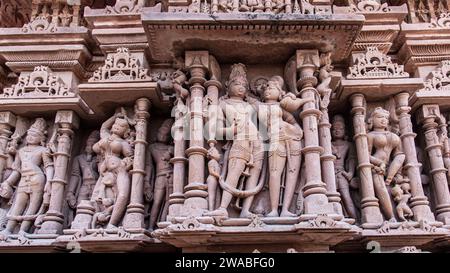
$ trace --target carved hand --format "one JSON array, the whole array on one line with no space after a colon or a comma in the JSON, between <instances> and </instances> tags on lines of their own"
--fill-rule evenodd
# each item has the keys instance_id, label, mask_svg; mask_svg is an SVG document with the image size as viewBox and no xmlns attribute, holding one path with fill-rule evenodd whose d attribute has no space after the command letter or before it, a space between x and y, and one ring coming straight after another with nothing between
<instances>
[{"instance_id":1,"label":"carved hand","mask_svg":"<svg viewBox=\"0 0 450 273\"><path fill-rule=\"evenodd\" d=\"M70 191L67 195L66 199L70 208L75 209L77 204L77 201L73 193L71 192Z\"/></svg>"}]
</instances>

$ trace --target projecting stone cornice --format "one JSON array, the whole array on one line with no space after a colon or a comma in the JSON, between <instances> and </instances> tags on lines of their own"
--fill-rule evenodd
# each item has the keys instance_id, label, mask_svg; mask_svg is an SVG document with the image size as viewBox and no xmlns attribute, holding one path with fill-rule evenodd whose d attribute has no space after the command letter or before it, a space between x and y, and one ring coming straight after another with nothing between
<instances>
[{"instance_id":1,"label":"projecting stone cornice","mask_svg":"<svg viewBox=\"0 0 450 273\"><path fill-rule=\"evenodd\" d=\"M183 52L187 50L208 50L221 62L229 62L238 61L248 63L283 63L298 49L308 49L315 48L325 52L332 51L332 58L334 62L339 62L348 57L354 42L364 23L364 16L355 14L335 15L271 14L258 13L206 14L163 13L147 12L143 11L142 20L149 42L152 60L159 62L167 62L172 61L174 57L182 56Z\"/></svg>"}]
</instances>

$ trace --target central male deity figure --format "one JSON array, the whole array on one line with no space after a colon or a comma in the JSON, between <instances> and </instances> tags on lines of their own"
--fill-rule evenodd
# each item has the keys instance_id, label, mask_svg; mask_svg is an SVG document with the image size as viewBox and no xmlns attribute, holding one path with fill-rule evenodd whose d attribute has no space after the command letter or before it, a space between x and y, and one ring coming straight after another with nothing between
<instances>
[{"instance_id":1,"label":"central male deity figure","mask_svg":"<svg viewBox=\"0 0 450 273\"><path fill-rule=\"evenodd\" d=\"M228 217L227 209L233 197L244 197L240 217L243 218L251 216L250 209L254 196L257 192L257 185L261 172L264 157L263 144L257 128L257 114L254 108L246 99L249 84L247 79L245 66L242 64L236 64L232 66L229 80L227 83L227 94L219 100L218 127L218 135L225 136L225 139L231 141L231 147L225 157L227 172L225 182L221 181L223 192L220 206L217 210L204 214L211 216L223 216ZM239 182L245 180L245 192L237 190Z\"/></svg>"}]
</instances>

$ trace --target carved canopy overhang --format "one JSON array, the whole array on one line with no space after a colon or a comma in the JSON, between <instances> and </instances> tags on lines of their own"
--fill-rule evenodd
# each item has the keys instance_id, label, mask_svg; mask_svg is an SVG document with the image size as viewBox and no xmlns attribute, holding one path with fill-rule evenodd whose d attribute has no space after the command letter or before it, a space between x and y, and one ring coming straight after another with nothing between
<instances>
[{"instance_id":1,"label":"carved canopy overhang","mask_svg":"<svg viewBox=\"0 0 450 273\"><path fill-rule=\"evenodd\" d=\"M365 95L367 101L374 101L383 100L390 96L394 95L401 92L407 92L412 94L417 90L423 87L423 78L411 78L409 73L404 71L404 66L396 63L388 56L376 47L368 47L364 53L353 54L353 65L349 67L346 77L342 79L341 84L337 90L333 100L334 102L341 101L345 101L352 95L356 93L361 93Z\"/></svg>"},{"instance_id":2,"label":"carved canopy overhang","mask_svg":"<svg viewBox=\"0 0 450 273\"><path fill-rule=\"evenodd\" d=\"M450 61L446 61L442 61L425 79L424 83L424 87L415 92L410 99L410 103L414 110L424 104L439 104L440 110L444 112L450 110Z\"/></svg>"},{"instance_id":3,"label":"carved canopy overhang","mask_svg":"<svg viewBox=\"0 0 450 273\"><path fill-rule=\"evenodd\" d=\"M395 41L400 31L400 25L408 13L408 9L405 3L403 6L387 6L375 8L368 8L360 10L356 8L348 7L342 7L334 6L333 11L337 14L360 14L365 16L365 23L354 44L353 51L363 51L370 46L377 46L382 52L387 53L394 45L394 50L399 46Z\"/></svg>"},{"instance_id":4,"label":"carved canopy overhang","mask_svg":"<svg viewBox=\"0 0 450 273\"><path fill-rule=\"evenodd\" d=\"M92 57L91 50L96 48L95 43L90 36L88 28L81 26L75 27L59 27L54 31L30 31L24 32L24 28L4 28L0 29L0 55L5 61L7 66L15 72L28 71L32 71L35 66L42 65L48 66L54 71L71 71L81 78L85 76L85 68Z\"/></svg>"},{"instance_id":5,"label":"carved canopy overhang","mask_svg":"<svg viewBox=\"0 0 450 273\"><path fill-rule=\"evenodd\" d=\"M335 63L344 60L350 53L354 42L364 22L364 16L355 14L347 15L314 15L292 14L240 13L231 13L205 14L195 13L187 15L182 13L166 13L144 12L141 17L148 38L152 59L157 62L171 62L177 57L183 56L183 52L187 50L207 50L221 62L243 62L248 64L263 63L279 63L284 62L292 56L297 49L308 48L313 48L332 53L332 58Z\"/></svg>"},{"instance_id":6,"label":"carved canopy overhang","mask_svg":"<svg viewBox=\"0 0 450 273\"><path fill-rule=\"evenodd\" d=\"M86 118L93 113L87 104L79 95L76 86L76 82L71 77L66 75L63 79L58 73L54 73L48 66L36 66L33 72L21 72L17 83L3 89L0 93L0 111L12 111L17 115L31 115L35 114L44 115L51 115L62 109L68 110L72 110L78 113L81 117Z\"/></svg>"},{"instance_id":7,"label":"carved canopy overhang","mask_svg":"<svg viewBox=\"0 0 450 273\"><path fill-rule=\"evenodd\" d=\"M93 110L95 115L91 118L101 119L112 113L116 107L123 105L133 105L137 99L145 97L149 98L155 108L163 111L170 112L171 105L172 101L170 96L161 91L158 82L162 74L154 73L150 76L147 62L142 52L132 52L128 47L118 47L115 52L108 53L102 66L97 69L87 83L81 84L78 87L81 96Z\"/></svg>"},{"instance_id":8,"label":"carved canopy overhang","mask_svg":"<svg viewBox=\"0 0 450 273\"><path fill-rule=\"evenodd\" d=\"M402 46L398 53L398 57L401 62L405 64L405 70L411 73L418 67L428 65L437 65L440 61L445 60L450 58L450 28L444 19L447 18L442 18L431 23L420 23L412 24L402 23L401 27L402 30L399 36L399 42Z\"/></svg>"},{"instance_id":9,"label":"carved canopy overhang","mask_svg":"<svg viewBox=\"0 0 450 273\"><path fill-rule=\"evenodd\" d=\"M114 13L109 12L107 9L92 9L86 6L84 13L84 18L92 31L92 35L103 51L108 52L114 51L117 47L126 45L131 50L148 48L148 44L147 37L143 28L141 18L141 11L156 12L161 12L161 5L160 3L152 7L144 7L138 12Z\"/></svg>"}]
</instances>

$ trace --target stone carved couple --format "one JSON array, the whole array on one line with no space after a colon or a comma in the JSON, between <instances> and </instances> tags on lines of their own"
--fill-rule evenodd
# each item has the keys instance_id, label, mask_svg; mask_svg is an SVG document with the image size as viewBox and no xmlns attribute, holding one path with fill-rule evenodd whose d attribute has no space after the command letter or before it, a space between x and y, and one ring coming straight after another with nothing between
<instances>
[{"instance_id":1,"label":"stone carved couple","mask_svg":"<svg viewBox=\"0 0 450 273\"><path fill-rule=\"evenodd\" d=\"M241 211L239 217L247 217L251 215L250 209L255 196L264 186L267 168L269 169L270 212L265 216L270 217L291 217L296 216L289 209L293 198L301 165L302 129L290 112L298 109L305 103L312 101L307 99L298 99L292 94L286 94L283 88L284 82L281 77L275 76L270 79L263 91L261 101L248 95L249 87L245 66L241 64L234 64L227 85L227 95L221 98L219 102L219 124L217 135L226 137L231 142L225 154L224 166L218 180L223 190L219 208L204 214L211 216L219 216L228 217L227 209L233 198L244 198ZM267 129L269 141L267 156L265 153L263 137L257 126L257 120ZM279 210L280 190L285 182L281 214Z\"/></svg>"}]
</instances>

